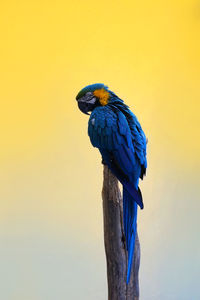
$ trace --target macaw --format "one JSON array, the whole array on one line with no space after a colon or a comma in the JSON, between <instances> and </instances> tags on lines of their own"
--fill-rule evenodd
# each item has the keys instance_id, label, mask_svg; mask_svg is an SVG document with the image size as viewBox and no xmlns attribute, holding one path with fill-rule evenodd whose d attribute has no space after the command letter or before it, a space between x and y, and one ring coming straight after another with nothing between
<instances>
[{"instance_id":1,"label":"macaw","mask_svg":"<svg viewBox=\"0 0 200 300\"><path fill-rule=\"evenodd\" d=\"M121 99L105 85L100 83L96 83L85 87L77 94L76 98L79 108L83 113L88 114L91 112L88 125L88 135L93 146L98 148L101 154L103 163L106 164L111 171L121 183L123 187L123 223L126 243L126 247L128 254L127 285L130 279L137 229L137 205L143 210L143 201L141 192L139 188L139 178L143 179L143 177L146 173L147 164L146 153L146 148L147 140L139 122L136 117L122 99Z\"/></svg>"}]
</instances>

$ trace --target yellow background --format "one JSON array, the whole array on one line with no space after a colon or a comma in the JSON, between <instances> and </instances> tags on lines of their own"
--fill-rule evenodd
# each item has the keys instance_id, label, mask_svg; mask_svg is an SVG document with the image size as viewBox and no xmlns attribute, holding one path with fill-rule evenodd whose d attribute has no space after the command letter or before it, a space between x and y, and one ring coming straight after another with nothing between
<instances>
[{"instance_id":1,"label":"yellow background","mask_svg":"<svg viewBox=\"0 0 200 300\"><path fill-rule=\"evenodd\" d=\"M139 213L138 224L142 253L140 276L141 300L188 300L200 298L199 275L200 264L199 221L199 198L200 136L199 132L200 88L200 2L192 0L148 1L93 1L88 0L82 1L0 1L0 97L1 101L0 118L1 135L0 140L0 256L1 263L0 274L1 283L0 298L6 300L50 300L61 299L106 300L106 275L103 243L101 198L102 168L100 156L97 149L91 147L87 134L87 117L78 110L75 97L79 90L87 84L103 82L126 102L138 117L148 138L148 169L147 176L141 186L144 198L145 209Z\"/></svg>"}]
</instances>

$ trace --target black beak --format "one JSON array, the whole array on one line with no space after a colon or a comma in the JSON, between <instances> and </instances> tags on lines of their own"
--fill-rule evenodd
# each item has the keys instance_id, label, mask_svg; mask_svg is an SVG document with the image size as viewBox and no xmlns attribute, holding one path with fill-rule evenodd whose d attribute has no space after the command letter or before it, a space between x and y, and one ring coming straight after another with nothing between
<instances>
[{"instance_id":1,"label":"black beak","mask_svg":"<svg viewBox=\"0 0 200 300\"><path fill-rule=\"evenodd\" d=\"M85 114L89 115L88 111L90 110L88 106L90 105L85 102L78 101L78 106L81 111Z\"/></svg>"},{"instance_id":2,"label":"black beak","mask_svg":"<svg viewBox=\"0 0 200 300\"><path fill-rule=\"evenodd\" d=\"M77 100L79 109L85 114L89 115L88 113L89 111L93 111L93 110L97 105L97 100L95 96L94 98L94 96L90 94L91 95L86 95L83 97Z\"/></svg>"}]
</instances>

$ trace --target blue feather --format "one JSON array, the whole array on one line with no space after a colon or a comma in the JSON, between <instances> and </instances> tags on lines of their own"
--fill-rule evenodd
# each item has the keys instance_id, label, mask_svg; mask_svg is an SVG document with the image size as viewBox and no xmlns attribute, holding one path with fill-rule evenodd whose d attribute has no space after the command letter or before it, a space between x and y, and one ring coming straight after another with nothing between
<instances>
[{"instance_id":1,"label":"blue feather","mask_svg":"<svg viewBox=\"0 0 200 300\"><path fill-rule=\"evenodd\" d=\"M91 114L89 121L88 134L90 138L92 145L98 148L104 160L112 172L123 185L123 213L124 229L126 240L126 246L128 254L127 284L130 279L135 243L135 239L137 230L137 204L143 209L143 202L141 193L138 184L139 178L141 175L142 170L146 168L146 138L138 121L134 114L129 109L114 93L111 93L111 99L109 104L105 106L97 106Z\"/></svg>"}]
</instances>

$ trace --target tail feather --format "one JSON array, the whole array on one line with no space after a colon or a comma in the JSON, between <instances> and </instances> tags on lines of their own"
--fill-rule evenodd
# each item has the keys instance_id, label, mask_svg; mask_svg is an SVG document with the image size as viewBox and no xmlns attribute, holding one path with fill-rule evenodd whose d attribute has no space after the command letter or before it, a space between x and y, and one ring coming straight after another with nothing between
<instances>
[{"instance_id":1,"label":"tail feather","mask_svg":"<svg viewBox=\"0 0 200 300\"><path fill-rule=\"evenodd\" d=\"M123 182L122 183L124 188L128 191L129 195L131 195L133 200L139 205L142 210L144 208L142 196L141 192L139 187L138 186L136 190L135 186L130 182L125 182L127 181Z\"/></svg>"},{"instance_id":2,"label":"tail feather","mask_svg":"<svg viewBox=\"0 0 200 300\"><path fill-rule=\"evenodd\" d=\"M131 273L133 258L135 245L135 241L137 229L137 204L132 196L131 197L129 193L123 186L123 214L124 228L126 240L126 246L128 254L128 258L127 279L127 285L129 282Z\"/></svg>"}]
</instances>

